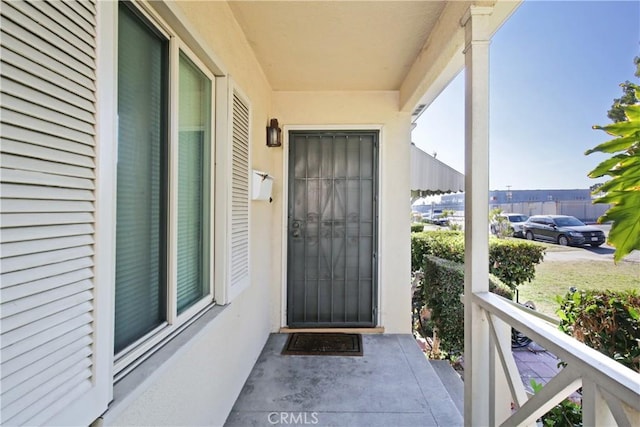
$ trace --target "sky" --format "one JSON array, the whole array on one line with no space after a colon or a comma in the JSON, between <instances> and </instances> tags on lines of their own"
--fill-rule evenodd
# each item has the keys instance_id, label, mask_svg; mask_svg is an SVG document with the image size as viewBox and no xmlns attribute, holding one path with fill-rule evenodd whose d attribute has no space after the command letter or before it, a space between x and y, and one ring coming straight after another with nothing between
<instances>
[{"instance_id":1,"label":"sky","mask_svg":"<svg viewBox=\"0 0 640 427\"><path fill-rule=\"evenodd\" d=\"M606 114L614 99L623 95L619 84L627 80L635 82L633 58L640 55L640 1L525 1L493 37L490 46L490 190L523 189L565 189L586 188L605 179L591 179L586 176L597 164L609 156L597 153L585 156L584 151L612 138L602 131L593 130L591 126L611 123ZM464 172L464 70L451 83L419 118L411 140L420 148L459 171Z\"/></svg>"}]
</instances>

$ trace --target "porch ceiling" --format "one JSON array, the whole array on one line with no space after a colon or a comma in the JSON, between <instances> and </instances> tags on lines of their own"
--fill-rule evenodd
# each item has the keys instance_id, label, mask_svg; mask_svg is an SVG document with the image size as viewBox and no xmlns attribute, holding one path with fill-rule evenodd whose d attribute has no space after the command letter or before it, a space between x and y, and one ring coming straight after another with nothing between
<instances>
[{"instance_id":1,"label":"porch ceiling","mask_svg":"<svg viewBox=\"0 0 640 427\"><path fill-rule=\"evenodd\" d=\"M445 1L379 1L229 1L230 7L254 51L273 89L277 91L306 91L399 90L416 59L425 46L445 9Z\"/></svg>"}]
</instances>

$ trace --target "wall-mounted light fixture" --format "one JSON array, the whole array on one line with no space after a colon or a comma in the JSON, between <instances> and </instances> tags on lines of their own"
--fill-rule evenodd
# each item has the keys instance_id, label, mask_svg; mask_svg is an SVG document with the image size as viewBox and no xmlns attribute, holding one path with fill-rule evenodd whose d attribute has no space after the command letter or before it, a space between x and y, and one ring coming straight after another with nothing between
<instances>
[{"instance_id":1,"label":"wall-mounted light fixture","mask_svg":"<svg viewBox=\"0 0 640 427\"><path fill-rule=\"evenodd\" d=\"M274 118L270 120L270 125L266 128L267 134L267 138L266 145L269 147L280 147L282 144L282 135L281 137L282 132L278 124L278 120Z\"/></svg>"}]
</instances>

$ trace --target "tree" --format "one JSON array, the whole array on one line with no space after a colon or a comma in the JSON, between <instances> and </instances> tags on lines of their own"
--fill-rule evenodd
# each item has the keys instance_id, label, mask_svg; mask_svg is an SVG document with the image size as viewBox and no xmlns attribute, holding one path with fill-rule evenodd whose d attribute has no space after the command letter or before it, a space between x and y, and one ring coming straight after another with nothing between
<instances>
[{"instance_id":1,"label":"tree","mask_svg":"<svg viewBox=\"0 0 640 427\"><path fill-rule=\"evenodd\" d=\"M611 244L615 246L614 261L618 261L634 250L640 250L640 101L640 86L628 82L628 87L634 90L634 104L620 104L624 119L605 126L596 126L592 128L602 130L616 138L603 143L586 152L586 155L596 152L615 154L601 163L587 175L591 178L598 178L607 175L612 178L597 189L605 195L596 199L593 203L607 203L612 205L597 222L613 221L612 227L608 239ZM640 60L637 56L633 61L640 68ZM640 69L636 74L640 74Z\"/></svg>"},{"instance_id":2,"label":"tree","mask_svg":"<svg viewBox=\"0 0 640 427\"><path fill-rule=\"evenodd\" d=\"M607 113L608 118L617 123L618 122L626 121L627 119L625 115L624 108L626 106L638 104L639 100L634 89L634 84L627 80L619 86L622 86L623 95L619 98L615 98L612 107ZM634 62L636 69L635 76L640 78L640 57L635 57Z\"/></svg>"}]
</instances>

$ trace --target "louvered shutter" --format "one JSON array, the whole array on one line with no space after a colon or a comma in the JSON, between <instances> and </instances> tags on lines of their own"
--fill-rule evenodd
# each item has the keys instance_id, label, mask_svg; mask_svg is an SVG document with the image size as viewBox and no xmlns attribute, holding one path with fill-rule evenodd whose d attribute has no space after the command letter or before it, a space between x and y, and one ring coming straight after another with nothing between
<instances>
[{"instance_id":1,"label":"louvered shutter","mask_svg":"<svg viewBox=\"0 0 640 427\"><path fill-rule=\"evenodd\" d=\"M97 6L95 1L71 2L51 1L3 1L1 5L0 159L1 169L1 253L0 324L1 398L0 425L20 425L89 424L106 409L109 391L105 392L104 381L97 379L95 328L94 241L96 70L96 32Z\"/></svg>"},{"instance_id":2,"label":"louvered shutter","mask_svg":"<svg viewBox=\"0 0 640 427\"><path fill-rule=\"evenodd\" d=\"M249 285L249 182L250 141L250 109L248 103L236 89L232 89L231 140L231 187L229 253L229 292L232 298Z\"/></svg>"}]
</instances>

